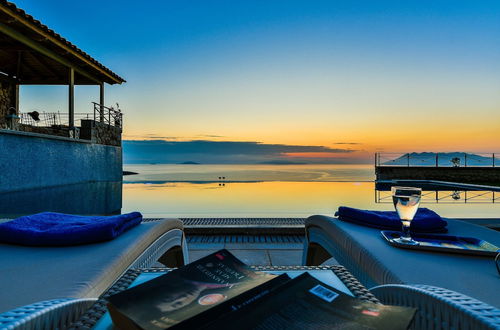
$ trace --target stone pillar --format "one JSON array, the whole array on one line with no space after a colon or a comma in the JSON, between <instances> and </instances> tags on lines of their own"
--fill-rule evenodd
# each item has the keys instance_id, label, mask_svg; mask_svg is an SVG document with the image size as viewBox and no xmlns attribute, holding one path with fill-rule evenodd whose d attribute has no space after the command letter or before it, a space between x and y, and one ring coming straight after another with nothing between
<instances>
[{"instance_id":1,"label":"stone pillar","mask_svg":"<svg viewBox=\"0 0 500 330\"><path fill-rule=\"evenodd\" d=\"M16 88L15 84L3 81L0 81L0 128L8 128L8 120L7 116L9 115L9 108L15 108L18 114L18 110L16 107Z\"/></svg>"}]
</instances>

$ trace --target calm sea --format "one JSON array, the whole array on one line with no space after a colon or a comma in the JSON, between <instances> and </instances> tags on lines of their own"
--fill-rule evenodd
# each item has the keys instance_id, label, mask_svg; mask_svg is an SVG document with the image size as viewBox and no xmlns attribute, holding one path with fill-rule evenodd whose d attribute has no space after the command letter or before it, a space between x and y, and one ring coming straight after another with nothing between
<instances>
[{"instance_id":1,"label":"calm sea","mask_svg":"<svg viewBox=\"0 0 500 330\"><path fill-rule=\"evenodd\" d=\"M338 206L344 205L366 209L393 210L389 191L376 189L373 165L125 165L123 170L137 172L138 175L125 176L123 184L123 201L122 212L139 210L149 217L169 216L174 217L306 217L313 214L326 214L333 215ZM472 218L493 217L498 218L500 214L500 192L496 196L491 192L467 192L450 190L434 191L424 191L422 204L447 217Z\"/></svg>"},{"instance_id":2,"label":"calm sea","mask_svg":"<svg viewBox=\"0 0 500 330\"><path fill-rule=\"evenodd\" d=\"M338 207L343 205L367 209L393 210L389 188L375 185L373 165L125 165L124 170L140 174L124 176L123 182L96 182L0 194L0 218L9 218L46 211L80 214L98 214L105 215L139 211L147 217L305 217L315 214L333 215ZM500 218L500 192L451 190L447 188L437 191L430 189L424 191L422 204L447 217L470 218Z\"/></svg>"}]
</instances>

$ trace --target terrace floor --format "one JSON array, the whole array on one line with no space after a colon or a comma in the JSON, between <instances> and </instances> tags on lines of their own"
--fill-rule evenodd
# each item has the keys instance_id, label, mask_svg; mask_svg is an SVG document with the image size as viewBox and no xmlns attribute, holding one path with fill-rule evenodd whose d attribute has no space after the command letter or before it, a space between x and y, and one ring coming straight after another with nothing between
<instances>
[{"instance_id":1,"label":"terrace floor","mask_svg":"<svg viewBox=\"0 0 500 330\"><path fill-rule=\"evenodd\" d=\"M283 266L298 265L302 265L302 258L304 239L304 235L187 235L189 258L190 262L194 261L209 254L221 249L227 249L246 264L251 265ZM324 263L330 265L338 264L333 258Z\"/></svg>"},{"instance_id":2,"label":"terrace floor","mask_svg":"<svg viewBox=\"0 0 500 330\"><path fill-rule=\"evenodd\" d=\"M183 218L188 247L189 263L221 249L227 249L238 258L248 265L285 266L302 265L302 257L305 239L304 218ZM471 220L461 219L498 230L500 229L500 219L475 219ZM332 257L323 264L326 265L334 265L339 263Z\"/></svg>"}]
</instances>

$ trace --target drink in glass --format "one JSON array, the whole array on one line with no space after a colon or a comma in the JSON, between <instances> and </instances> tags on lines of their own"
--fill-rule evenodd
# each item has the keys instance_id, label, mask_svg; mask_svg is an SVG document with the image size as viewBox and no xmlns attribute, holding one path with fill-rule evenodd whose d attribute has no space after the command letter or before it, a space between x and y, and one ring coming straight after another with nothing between
<instances>
[{"instance_id":1,"label":"drink in glass","mask_svg":"<svg viewBox=\"0 0 500 330\"><path fill-rule=\"evenodd\" d=\"M413 219L418 209L421 197L421 188L405 187L397 187L395 186L391 188L394 206L402 223L402 234L400 238L396 240L401 243L408 244L419 244L413 240L410 235L410 226Z\"/></svg>"}]
</instances>

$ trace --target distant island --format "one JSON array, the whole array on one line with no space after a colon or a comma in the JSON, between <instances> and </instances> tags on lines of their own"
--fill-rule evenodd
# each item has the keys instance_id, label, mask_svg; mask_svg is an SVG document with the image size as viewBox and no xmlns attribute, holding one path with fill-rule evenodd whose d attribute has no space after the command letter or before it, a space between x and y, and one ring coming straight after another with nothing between
<instances>
[{"instance_id":1,"label":"distant island","mask_svg":"<svg viewBox=\"0 0 500 330\"><path fill-rule=\"evenodd\" d=\"M493 162L492 157L486 157L479 155L470 153L458 152L439 153L425 152L418 153L415 152L411 153L407 153L393 160L384 161L379 164L386 165L407 166L408 164L411 166L436 166L436 156L437 158L438 166L449 167L453 166L458 167L467 165L468 166L492 166Z\"/></svg>"},{"instance_id":2,"label":"distant island","mask_svg":"<svg viewBox=\"0 0 500 330\"><path fill-rule=\"evenodd\" d=\"M276 165L303 165L308 163L302 162L296 162L285 160L274 160L270 161L260 162L258 164Z\"/></svg>"},{"instance_id":3,"label":"distant island","mask_svg":"<svg viewBox=\"0 0 500 330\"><path fill-rule=\"evenodd\" d=\"M123 175L122 173L123 176L130 175L136 175L140 173L129 171L123 171Z\"/></svg>"},{"instance_id":4,"label":"distant island","mask_svg":"<svg viewBox=\"0 0 500 330\"><path fill-rule=\"evenodd\" d=\"M200 165L200 163L192 161L184 161L186 162L179 163L177 164L188 165Z\"/></svg>"}]
</instances>

